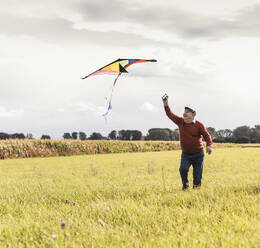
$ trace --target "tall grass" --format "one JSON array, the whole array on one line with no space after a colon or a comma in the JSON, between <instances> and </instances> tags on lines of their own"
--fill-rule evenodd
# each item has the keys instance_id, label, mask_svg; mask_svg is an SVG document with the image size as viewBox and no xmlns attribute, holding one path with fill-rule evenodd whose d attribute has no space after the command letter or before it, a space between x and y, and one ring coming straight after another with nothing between
<instances>
[{"instance_id":1,"label":"tall grass","mask_svg":"<svg viewBox=\"0 0 260 248\"><path fill-rule=\"evenodd\" d=\"M93 154L114 153L137 152L166 151L180 149L180 142L160 141L109 141L105 140L99 141L90 141L68 140L40 140L30 139L28 140L8 140L0 141L0 159L13 158L41 157L60 156L80 155L85 154ZM237 145L231 144L218 144L214 147L233 147Z\"/></svg>"}]
</instances>

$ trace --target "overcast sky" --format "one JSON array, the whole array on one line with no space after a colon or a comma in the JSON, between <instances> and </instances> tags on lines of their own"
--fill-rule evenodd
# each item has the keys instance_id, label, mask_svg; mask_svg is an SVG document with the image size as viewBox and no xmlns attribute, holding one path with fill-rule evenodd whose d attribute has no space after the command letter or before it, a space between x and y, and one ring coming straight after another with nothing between
<instances>
[{"instance_id":1,"label":"overcast sky","mask_svg":"<svg viewBox=\"0 0 260 248\"><path fill-rule=\"evenodd\" d=\"M148 129L155 127L164 127L175 129L176 127L166 116L162 105L161 96L166 92L169 96L169 102L172 110L181 116L185 105L197 109L197 118L207 126L212 126L217 129L228 128L232 129L238 126L260 124L260 0L201 0L163 1L152 0L132 1L106 0L10 0L0 1L0 131L10 133L18 132L31 133L37 138L42 134L48 134L55 138L61 138L64 132L85 131L88 135L95 131L107 135L111 130L130 129L137 129L146 134ZM112 111L106 124L102 116L105 111L105 97L109 95L115 77L110 75L95 76L84 80L79 79L117 58L130 58L157 59L158 63L146 63L134 65L128 68L129 73L120 77L113 96Z\"/></svg>"}]
</instances>

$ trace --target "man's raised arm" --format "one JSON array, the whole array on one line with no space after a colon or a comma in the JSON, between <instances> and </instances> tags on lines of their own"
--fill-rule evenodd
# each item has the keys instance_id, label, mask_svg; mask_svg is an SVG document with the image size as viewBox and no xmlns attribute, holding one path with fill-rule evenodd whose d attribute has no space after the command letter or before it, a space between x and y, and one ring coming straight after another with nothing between
<instances>
[{"instance_id":1,"label":"man's raised arm","mask_svg":"<svg viewBox=\"0 0 260 248\"><path fill-rule=\"evenodd\" d=\"M179 124L183 118L176 115L172 112L168 104L168 96L165 94L162 98L164 106L164 107L166 114L175 124L179 125Z\"/></svg>"}]
</instances>

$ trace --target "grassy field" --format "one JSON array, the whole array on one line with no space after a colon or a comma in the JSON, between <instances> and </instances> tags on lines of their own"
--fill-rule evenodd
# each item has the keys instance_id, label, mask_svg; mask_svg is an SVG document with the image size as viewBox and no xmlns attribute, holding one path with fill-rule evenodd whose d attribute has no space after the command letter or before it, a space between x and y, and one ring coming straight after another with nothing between
<instances>
[{"instance_id":1,"label":"grassy field","mask_svg":"<svg viewBox=\"0 0 260 248\"><path fill-rule=\"evenodd\" d=\"M179 173L180 151L87 155L67 157L59 157L1 160L0 165L0 247L167 247L260 247L260 196L260 148L230 148L228 149L216 149L212 155L206 157L202 184L202 188L198 190L181 191L181 183ZM61 227L62 220L66 222L65 228ZM191 181L192 170L190 174Z\"/></svg>"}]
</instances>

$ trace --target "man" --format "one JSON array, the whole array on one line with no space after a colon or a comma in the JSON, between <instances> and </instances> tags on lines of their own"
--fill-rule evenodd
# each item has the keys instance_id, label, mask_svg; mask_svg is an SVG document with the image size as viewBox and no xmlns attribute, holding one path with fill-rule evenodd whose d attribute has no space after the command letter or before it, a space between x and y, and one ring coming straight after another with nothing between
<instances>
[{"instance_id":1,"label":"man","mask_svg":"<svg viewBox=\"0 0 260 248\"><path fill-rule=\"evenodd\" d=\"M196 120L195 122L196 111L188 107L185 107L183 117L179 117L172 112L168 104L168 96L165 94L162 98L164 105L165 111L167 115L179 128L181 148L182 149L181 162L180 169L179 169L182 180L183 188L182 186L183 191L189 187L188 174L189 169L192 164L193 168L193 189L201 186L202 173L203 169L204 155L204 149L202 141L202 135L205 140L207 145L206 148L206 152L211 155L212 149L212 139L210 135L203 124Z\"/></svg>"}]
</instances>

